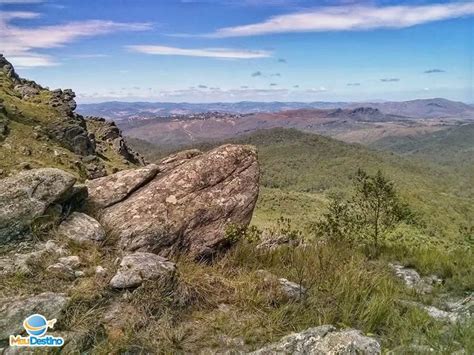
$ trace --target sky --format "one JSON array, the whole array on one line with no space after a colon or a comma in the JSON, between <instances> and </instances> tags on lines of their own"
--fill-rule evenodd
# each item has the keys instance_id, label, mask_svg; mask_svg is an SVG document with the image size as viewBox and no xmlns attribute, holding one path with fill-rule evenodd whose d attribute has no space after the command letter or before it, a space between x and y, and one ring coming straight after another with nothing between
<instances>
[{"instance_id":1,"label":"sky","mask_svg":"<svg viewBox=\"0 0 474 355\"><path fill-rule=\"evenodd\" d=\"M86 1L64 0L0 0L0 50L13 64L20 75L51 88L73 88L80 103L108 101L228 102L239 101L347 101L404 100L439 97L473 103L474 21L474 1L465 1L319 0L102 0Z\"/></svg>"}]
</instances>

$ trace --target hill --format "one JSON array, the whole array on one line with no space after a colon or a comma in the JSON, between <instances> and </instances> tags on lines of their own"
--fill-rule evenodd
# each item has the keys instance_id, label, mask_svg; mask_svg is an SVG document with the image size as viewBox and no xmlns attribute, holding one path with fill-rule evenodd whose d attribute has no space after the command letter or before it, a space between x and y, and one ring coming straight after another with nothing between
<instances>
[{"instance_id":1,"label":"hill","mask_svg":"<svg viewBox=\"0 0 474 355\"><path fill-rule=\"evenodd\" d=\"M196 115L185 115L155 118L146 120L121 122L120 126L124 131L126 135L147 140L160 145L172 145L176 146L193 144L213 140L221 140L253 132L260 129L281 128L294 128L301 131L321 134L349 142L360 142L366 144L388 136L403 136L421 134L443 129L459 123L458 120L435 119L425 120L383 113L381 110L368 107L359 107L348 109L332 109L328 110L314 109L307 109L291 110L272 113L261 113L242 115L215 113L211 113Z\"/></svg>"},{"instance_id":2,"label":"hill","mask_svg":"<svg viewBox=\"0 0 474 355\"><path fill-rule=\"evenodd\" d=\"M366 105L374 108L378 108L385 113L389 114L407 116L422 118L446 118L450 117L455 118L461 118L474 119L474 111L471 106L462 102L458 102L440 98L434 98L432 99L421 99L399 102L366 103Z\"/></svg>"},{"instance_id":3,"label":"hill","mask_svg":"<svg viewBox=\"0 0 474 355\"><path fill-rule=\"evenodd\" d=\"M20 78L10 63L0 54L0 175L7 175L23 169L46 167L56 167L71 172L82 179L99 177L126 167L139 165L143 163L142 159L127 147L118 128L114 123L98 118L87 120L82 116L74 112L76 105L74 99L75 95L72 90L49 90L32 81Z\"/></svg>"},{"instance_id":4,"label":"hill","mask_svg":"<svg viewBox=\"0 0 474 355\"><path fill-rule=\"evenodd\" d=\"M357 144L348 144L331 138L305 133L292 129L278 129L262 130L249 135L228 140L226 142L249 144L257 146L262 169L261 192L253 222L261 226L267 226L281 216L288 217L300 226L308 225L320 215L326 204L328 196L334 193L347 192L351 186L350 176L360 167L374 173L379 168L396 183L404 198L420 211L427 223L437 236L436 242L443 241L448 235L451 241L459 238L459 226L469 223L470 216L474 215L473 202L474 192L469 176L459 175L441 166L421 162L389 153L378 152ZM131 145L150 159L156 159L167 154L169 147L152 146L135 139L127 139ZM206 149L221 143L216 142L192 146Z\"/></svg>"}]
</instances>

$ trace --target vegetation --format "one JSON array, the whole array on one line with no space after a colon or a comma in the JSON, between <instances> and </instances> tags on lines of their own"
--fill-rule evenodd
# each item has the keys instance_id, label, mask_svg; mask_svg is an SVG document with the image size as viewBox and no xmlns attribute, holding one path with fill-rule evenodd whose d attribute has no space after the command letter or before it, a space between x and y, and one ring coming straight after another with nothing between
<instances>
[{"instance_id":1,"label":"vegetation","mask_svg":"<svg viewBox=\"0 0 474 355\"><path fill-rule=\"evenodd\" d=\"M329 138L288 129L273 129L258 132L245 137L237 138L229 142L257 145L262 173L260 195L252 223L260 227L271 227L280 216L289 218L304 230L308 229L324 212L332 196L338 195L343 199L352 193L351 181L359 168L372 175L380 170L393 181L394 185L399 192L399 198L410 205L417 215L419 224L425 225L423 234L409 226L397 227L388 237L392 239L403 232L399 243L421 246L428 244L438 247L449 248L455 245L469 245L468 237L459 230L468 228L473 224L474 208L474 187L471 176L459 173L451 168L406 157L401 157L392 153L377 152L356 144L348 144ZM145 154L151 162L171 153L164 147L156 147L134 139L127 140L137 150ZM200 145L197 147L205 151L223 142Z\"/></svg>"},{"instance_id":2,"label":"vegetation","mask_svg":"<svg viewBox=\"0 0 474 355\"><path fill-rule=\"evenodd\" d=\"M202 290L205 300L179 312L170 324L156 326L155 330L170 327L165 343L155 343L176 351L195 351L195 344L222 345L222 334L230 343L229 348L252 349L288 333L327 323L360 329L379 338L384 349L400 353L419 353L431 347L435 353L451 353L462 348L468 353L473 352L474 324L472 320L461 324L450 325L434 320L424 311L404 301L413 301L437 306L447 297L466 297L474 288L472 240L473 192L472 177L461 170L434 160L426 160L370 150L359 145L346 144L332 139L291 130L274 129L231 140L237 143L255 144L258 148L262 172L260 196L251 228L243 229L234 226L229 229L229 237L239 242L232 251L211 265L199 265L195 271L201 275L193 278L195 288ZM431 295L416 294L394 278L387 266L388 262L397 262L416 269L423 275L436 274L444 280ZM302 302L285 302L254 276L261 268L299 283L309 290ZM167 150L132 139L131 144L154 161L167 154ZM278 240L283 234L288 243L273 249L261 248L262 239L269 235ZM216 144L199 145L202 150L209 149ZM139 337L132 340L141 343L144 339ZM211 329L203 325L214 324Z\"/></svg>"},{"instance_id":3,"label":"vegetation","mask_svg":"<svg viewBox=\"0 0 474 355\"><path fill-rule=\"evenodd\" d=\"M67 126L67 119L59 109L51 104L52 92L46 88L38 90L38 94L28 97L24 97L15 89L12 79L0 70L0 176L2 177L28 167L29 168L55 167L69 172L81 179L86 179L83 165L79 164L81 157L49 134L53 127L62 126ZM123 161L123 157L114 150L110 142L96 142L102 151L98 158L109 173L130 167ZM97 128L97 123L88 122L88 133L94 133ZM4 133L3 127L7 128Z\"/></svg>"},{"instance_id":4,"label":"vegetation","mask_svg":"<svg viewBox=\"0 0 474 355\"><path fill-rule=\"evenodd\" d=\"M103 265L113 273L113 253L108 243L102 246L79 247L70 242L68 247L88 265L85 276L77 281L73 288L68 290L70 283L45 273L46 259L38 260L33 275L15 275L1 280L1 289L17 295L48 290L68 292L72 299L64 320L57 329L74 329L85 336L84 348L92 347L95 353L149 352L174 353L195 353L201 351L251 350L256 349L289 333L324 324L356 328L379 339L384 349L406 354L410 345L429 346L437 353L451 353L462 348L468 353L474 352L474 323L448 326L431 318L423 311L399 300L431 302L460 280L472 289L473 285L466 282L470 272L469 251L459 251L447 256L419 251L415 253L408 248L396 250L383 249L378 259L369 258L363 249L343 241L322 241L317 237L289 227L291 223L281 220L277 227L268 230L231 228L228 235L238 241L231 251L207 265L183 258L177 260L179 273L173 281L148 282L126 298L108 288L106 282L108 276L101 279L94 275L95 265ZM446 278L446 286L440 286L431 297L418 295L394 278L387 266L386 260L398 252L407 263L411 257L415 266L425 273L436 272ZM307 290L301 300L289 300L274 283L265 282L258 272L262 269L290 280L300 282ZM112 302L120 302L125 310L120 315L120 324L104 329L98 320L103 318ZM275 248L259 248L263 235L272 238L287 234L289 240L302 239L300 244L289 243ZM49 283L37 282L48 277Z\"/></svg>"},{"instance_id":5,"label":"vegetation","mask_svg":"<svg viewBox=\"0 0 474 355\"><path fill-rule=\"evenodd\" d=\"M392 182L387 180L382 174L380 170L372 176L359 168L354 178L354 193L351 199L343 202L338 196L329 201L328 212L324 214L322 219L315 223L314 228L319 236L337 240L349 239L364 243L364 237L368 237L374 253L379 254L381 243L380 239L384 237L387 232L403 221L409 223L413 222L413 215L408 206L400 201Z\"/></svg>"}]
</instances>

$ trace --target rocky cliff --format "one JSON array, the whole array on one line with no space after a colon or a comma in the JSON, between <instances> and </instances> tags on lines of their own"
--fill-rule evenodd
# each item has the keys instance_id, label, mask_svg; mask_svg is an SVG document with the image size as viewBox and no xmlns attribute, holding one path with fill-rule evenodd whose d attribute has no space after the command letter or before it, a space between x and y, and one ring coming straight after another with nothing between
<instances>
[{"instance_id":1,"label":"rocky cliff","mask_svg":"<svg viewBox=\"0 0 474 355\"><path fill-rule=\"evenodd\" d=\"M56 167L72 173L81 179L101 177L119 170L145 164L144 160L128 147L115 124L99 118L86 118L74 112L76 105L74 99L75 95L72 90L50 90L32 81L20 78L13 67L4 57L0 55L0 176L6 176L21 170L46 167Z\"/></svg>"}]
</instances>

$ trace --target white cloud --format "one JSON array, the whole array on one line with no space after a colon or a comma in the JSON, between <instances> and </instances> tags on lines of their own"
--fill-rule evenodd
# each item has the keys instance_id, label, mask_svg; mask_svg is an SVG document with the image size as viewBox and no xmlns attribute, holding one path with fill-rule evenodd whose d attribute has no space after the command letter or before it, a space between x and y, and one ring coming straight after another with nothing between
<instances>
[{"instance_id":1,"label":"white cloud","mask_svg":"<svg viewBox=\"0 0 474 355\"><path fill-rule=\"evenodd\" d=\"M320 88L313 88L306 90L306 92L311 93L317 93L329 91L323 86L318 87Z\"/></svg>"},{"instance_id":2,"label":"white cloud","mask_svg":"<svg viewBox=\"0 0 474 355\"><path fill-rule=\"evenodd\" d=\"M110 56L106 54L96 53L91 53L89 54L78 54L72 55L72 57L77 58L82 58L86 59L93 58L103 58L108 57Z\"/></svg>"},{"instance_id":3,"label":"white cloud","mask_svg":"<svg viewBox=\"0 0 474 355\"><path fill-rule=\"evenodd\" d=\"M8 60L13 63L16 68L42 67L52 66L59 65L52 57L44 55L29 55L27 56L12 56L8 57Z\"/></svg>"},{"instance_id":4,"label":"white cloud","mask_svg":"<svg viewBox=\"0 0 474 355\"><path fill-rule=\"evenodd\" d=\"M13 25L8 22L13 19L32 19L41 15L33 12L0 12L0 51L9 58L18 58L24 64L21 66L48 66L57 64L52 57L39 53L35 52L36 50L60 47L82 38L91 37L121 31L141 31L151 29L150 23L121 23L112 21L92 20L77 22L71 22L63 24L29 28L25 28ZM13 64L18 65L22 65L17 63L12 59Z\"/></svg>"},{"instance_id":5,"label":"white cloud","mask_svg":"<svg viewBox=\"0 0 474 355\"><path fill-rule=\"evenodd\" d=\"M141 53L156 55L169 55L182 56L207 57L229 59L248 59L265 58L271 56L271 52L259 50L260 51L254 51L234 49L224 48L212 48L190 49L153 45L131 45L126 47L130 50Z\"/></svg>"},{"instance_id":6,"label":"white cloud","mask_svg":"<svg viewBox=\"0 0 474 355\"><path fill-rule=\"evenodd\" d=\"M388 6L383 7L371 6L344 6L326 7L308 11L276 16L259 23L240 26L222 28L206 36L213 37L228 37L249 36L276 33L303 32L341 31L360 30L367 30L379 28L403 28L425 23L474 15L474 2L459 2L443 4Z\"/></svg>"}]
</instances>

